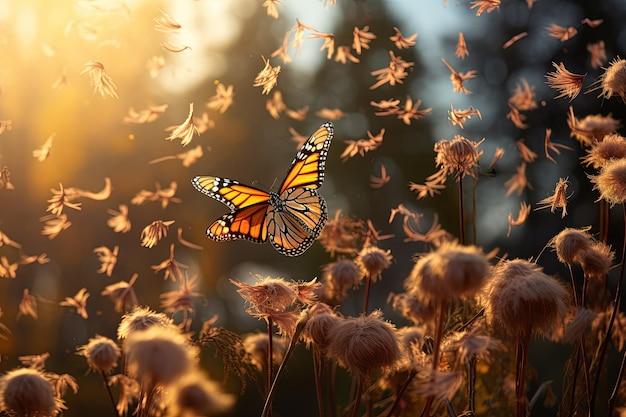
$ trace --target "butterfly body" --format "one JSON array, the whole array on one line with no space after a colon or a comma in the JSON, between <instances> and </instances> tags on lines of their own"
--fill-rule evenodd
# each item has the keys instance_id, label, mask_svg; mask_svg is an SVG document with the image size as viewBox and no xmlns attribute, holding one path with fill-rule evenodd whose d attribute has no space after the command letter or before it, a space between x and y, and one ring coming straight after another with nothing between
<instances>
[{"instance_id":1,"label":"butterfly body","mask_svg":"<svg viewBox=\"0 0 626 417\"><path fill-rule=\"evenodd\" d=\"M324 123L303 145L296 155L286 176L277 192L267 192L231 179L209 176L200 176L193 178L192 183L200 192L223 203L230 209L230 213L223 215L207 228L207 236L217 241L225 241L239 239L246 239L256 243L263 243L269 240L275 249L285 256L297 256L305 252L319 236L327 219L327 206L325 200L317 191L323 182L326 156L333 136L333 127L331 123Z\"/></svg>"}]
</instances>

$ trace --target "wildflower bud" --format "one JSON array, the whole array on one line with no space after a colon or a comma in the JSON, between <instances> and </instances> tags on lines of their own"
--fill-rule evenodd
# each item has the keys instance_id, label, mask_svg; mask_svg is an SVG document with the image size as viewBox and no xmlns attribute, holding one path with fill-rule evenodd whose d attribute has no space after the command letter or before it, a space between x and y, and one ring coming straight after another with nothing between
<instances>
[{"instance_id":1,"label":"wildflower bud","mask_svg":"<svg viewBox=\"0 0 626 417\"><path fill-rule=\"evenodd\" d=\"M626 159L618 159L606 163L602 168L599 174L594 176L588 176L593 184L594 182L594 189L600 190L600 197L608 202L612 205L626 203Z\"/></svg>"},{"instance_id":2,"label":"wildflower bud","mask_svg":"<svg viewBox=\"0 0 626 417\"><path fill-rule=\"evenodd\" d=\"M117 362L120 356L120 349L116 343L107 337L97 336L95 338L91 338L86 345L81 346L77 349L77 353L85 357L90 368L96 371L107 373L110 373L113 368L117 366Z\"/></svg>"},{"instance_id":3,"label":"wildflower bud","mask_svg":"<svg viewBox=\"0 0 626 417\"><path fill-rule=\"evenodd\" d=\"M233 405L234 399L232 395L224 393L219 385L215 382L208 379L203 373L196 371L188 374L179 380L166 394L166 403L168 406L168 416L172 417L195 416L207 416L226 411Z\"/></svg>"},{"instance_id":4,"label":"wildflower bud","mask_svg":"<svg viewBox=\"0 0 626 417\"><path fill-rule=\"evenodd\" d=\"M340 364L348 369L352 374L361 378L365 378L374 370L392 366L399 356L399 346L392 325L384 321L380 311L376 311L367 316L361 316L353 318L348 318L336 324L330 331L328 335L328 355L337 359Z\"/></svg>"},{"instance_id":5,"label":"wildflower bud","mask_svg":"<svg viewBox=\"0 0 626 417\"><path fill-rule=\"evenodd\" d=\"M491 324L497 323L514 333L528 333L529 338L531 332L547 335L551 334L562 321L567 310L568 292L558 281L542 272L542 268L526 260L516 259L501 263L496 267L486 289L487 295L485 310L486 317Z\"/></svg>"},{"instance_id":6,"label":"wildflower bud","mask_svg":"<svg viewBox=\"0 0 626 417\"><path fill-rule=\"evenodd\" d=\"M579 229L565 228L549 241L548 245L554 247L559 261L566 264L572 265L576 263L578 258L582 252L587 250L592 245L593 241L592 237L587 232L588 228Z\"/></svg>"},{"instance_id":7,"label":"wildflower bud","mask_svg":"<svg viewBox=\"0 0 626 417\"><path fill-rule=\"evenodd\" d=\"M62 401L55 396L53 387L50 380L40 371L30 368L13 369L0 378L0 398L2 410L12 415L23 417L50 417L56 415L62 407L64 408Z\"/></svg>"},{"instance_id":8,"label":"wildflower bud","mask_svg":"<svg viewBox=\"0 0 626 417\"><path fill-rule=\"evenodd\" d=\"M174 327L153 327L146 330L134 332L124 341L123 349L126 355L129 375L141 381L146 381L155 385L167 385L175 381L190 370L197 360L197 349L189 345L186 337Z\"/></svg>"},{"instance_id":9,"label":"wildflower bud","mask_svg":"<svg viewBox=\"0 0 626 417\"><path fill-rule=\"evenodd\" d=\"M357 259L357 263L362 267L373 281L380 277L383 270L389 267L393 258L389 250L385 251L375 246L367 246L362 249Z\"/></svg>"},{"instance_id":10,"label":"wildflower bud","mask_svg":"<svg viewBox=\"0 0 626 417\"><path fill-rule=\"evenodd\" d=\"M168 327L173 325L173 321L167 316L161 313L157 313L146 307L135 307L131 312L124 315L118 327L117 333L118 339L122 340L127 338L131 334L136 331L140 331L145 330L154 326L163 327Z\"/></svg>"}]
</instances>

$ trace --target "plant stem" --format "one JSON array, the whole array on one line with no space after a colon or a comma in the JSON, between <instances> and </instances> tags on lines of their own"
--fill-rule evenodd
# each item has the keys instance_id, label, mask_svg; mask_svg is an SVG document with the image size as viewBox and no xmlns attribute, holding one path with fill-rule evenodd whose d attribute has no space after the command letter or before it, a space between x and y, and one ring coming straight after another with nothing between
<instances>
[{"instance_id":1,"label":"plant stem","mask_svg":"<svg viewBox=\"0 0 626 417\"><path fill-rule=\"evenodd\" d=\"M527 409L525 393L526 369L531 331L529 330L518 332L516 344L516 413L517 417L527 417Z\"/></svg>"},{"instance_id":2,"label":"plant stem","mask_svg":"<svg viewBox=\"0 0 626 417\"><path fill-rule=\"evenodd\" d=\"M433 352L432 356L433 364L432 368L433 372L433 380L435 376L434 373L436 372L438 367L440 347L442 338L443 330L443 324L445 316L445 312L447 308L447 303L445 300L441 300L438 306L438 314L435 325L434 344ZM434 396L432 395L427 398L426 404L421 414L422 417L430 415L430 411L434 400Z\"/></svg>"},{"instance_id":3,"label":"plant stem","mask_svg":"<svg viewBox=\"0 0 626 417\"><path fill-rule=\"evenodd\" d=\"M620 266L620 271L614 300L614 304L607 328L607 330L599 349L599 354L596 371L592 388L590 403L590 412L593 413L599 380L603 364L611 334L612 329L620 304L624 272L624 263L626 252L626 205L622 205L624 212L624 241L622 251ZM621 374L618 378L618 386L621 379Z\"/></svg>"},{"instance_id":4,"label":"plant stem","mask_svg":"<svg viewBox=\"0 0 626 417\"><path fill-rule=\"evenodd\" d=\"M267 319L268 348L267 351L267 382L266 391L267 397L266 406L268 409L265 415L265 406L264 409L263 415L271 416L272 412L270 393L273 377L273 331L272 333L273 322L272 318L268 316Z\"/></svg>"},{"instance_id":5,"label":"plant stem","mask_svg":"<svg viewBox=\"0 0 626 417\"><path fill-rule=\"evenodd\" d=\"M458 185L458 189L459 211L459 238L460 244L465 245L465 228L464 215L463 192L463 179L459 177Z\"/></svg>"},{"instance_id":6,"label":"plant stem","mask_svg":"<svg viewBox=\"0 0 626 417\"><path fill-rule=\"evenodd\" d=\"M120 417L119 416L115 400L111 391L109 383L107 374L103 371L101 371L101 374L105 383L109 398L113 407L115 416Z\"/></svg>"},{"instance_id":7,"label":"plant stem","mask_svg":"<svg viewBox=\"0 0 626 417\"><path fill-rule=\"evenodd\" d=\"M370 290L371 282L371 274L367 273L365 285L364 305L363 310L363 315L367 315L369 299Z\"/></svg>"},{"instance_id":8,"label":"plant stem","mask_svg":"<svg viewBox=\"0 0 626 417\"><path fill-rule=\"evenodd\" d=\"M395 399L385 417L391 417L395 411L404 393L410 384L417 374L417 370L413 369L408 376L406 380L397 393Z\"/></svg>"},{"instance_id":9,"label":"plant stem","mask_svg":"<svg viewBox=\"0 0 626 417\"><path fill-rule=\"evenodd\" d=\"M324 365L325 361L324 356L317 347L318 346L313 345L313 358L314 372L316 392L319 415L319 417L324 417L323 391L323 387L322 383L324 375Z\"/></svg>"},{"instance_id":10,"label":"plant stem","mask_svg":"<svg viewBox=\"0 0 626 417\"><path fill-rule=\"evenodd\" d=\"M357 417L358 415L361 402L361 398L363 393L364 378L360 377L354 377L358 379L357 381L357 385L356 394L353 403L353 407L351 415L351 417Z\"/></svg>"}]
</instances>

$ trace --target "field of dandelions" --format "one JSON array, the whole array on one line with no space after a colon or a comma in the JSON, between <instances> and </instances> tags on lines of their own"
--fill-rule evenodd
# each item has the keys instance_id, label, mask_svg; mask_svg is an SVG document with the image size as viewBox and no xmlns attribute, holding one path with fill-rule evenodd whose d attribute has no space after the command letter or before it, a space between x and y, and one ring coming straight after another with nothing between
<instances>
[{"instance_id":1,"label":"field of dandelions","mask_svg":"<svg viewBox=\"0 0 626 417\"><path fill-rule=\"evenodd\" d=\"M626 110L626 7L622 1L508 0L171 0L76 0L70 1L0 0L0 414L8 416L322 416L626 416L626 315L622 308L626 227ZM241 241L215 242L205 236L206 227L229 209L193 189L190 179L200 174L232 178L265 190L277 188L299 146L327 120L335 125L321 193L328 203L328 220L318 239L301 257L284 257L270 246Z\"/></svg>"}]
</instances>

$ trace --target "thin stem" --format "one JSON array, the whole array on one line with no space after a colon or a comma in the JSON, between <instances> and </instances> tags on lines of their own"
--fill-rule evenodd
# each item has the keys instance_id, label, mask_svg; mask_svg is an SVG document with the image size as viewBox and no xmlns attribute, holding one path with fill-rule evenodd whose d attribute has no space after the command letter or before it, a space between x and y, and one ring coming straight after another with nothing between
<instances>
[{"instance_id":1,"label":"thin stem","mask_svg":"<svg viewBox=\"0 0 626 417\"><path fill-rule=\"evenodd\" d=\"M330 417L336 417L337 413L337 403L335 393L335 385L337 366L337 362L333 361L330 372L328 372L328 381L327 385L328 391L328 396L330 412Z\"/></svg>"},{"instance_id":2,"label":"thin stem","mask_svg":"<svg viewBox=\"0 0 626 417\"><path fill-rule=\"evenodd\" d=\"M528 351L530 339L530 331L526 330L518 333L516 347L516 403L517 417L527 417L527 407L525 393L526 372L526 368L528 357Z\"/></svg>"},{"instance_id":3,"label":"thin stem","mask_svg":"<svg viewBox=\"0 0 626 417\"><path fill-rule=\"evenodd\" d=\"M391 407L385 417L391 417L395 411L395 410L400 402L403 395L406 390L410 384L417 374L417 370L413 369L408 376L406 380L397 393L393 403L392 403Z\"/></svg>"},{"instance_id":4,"label":"thin stem","mask_svg":"<svg viewBox=\"0 0 626 417\"><path fill-rule=\"evenodd\" d=\"M433 364L432 368L433 370L433 377L434 379L434 374L437 370L438 366L440 349L443 331L443 324L445 317L445 312L447 308L447 303L444 299L438 305L439 309L438 314L435 325L434 343L434 347L432 356ZM434 396L430 395L427 399L426 404L421 414L422 417L430 415L431 408L434 400Z\"/></svg>"},{"instance_id":5,"label":"thin stem","mask_svg":"<svg viewBox=\"0 0 626 417\"><path fill-rule=\"evenodd\" d=\"M351 417L357 417L359 413L360 403L361 405L361 399L363 392L364 378L360 377L356 377L354 378L358 378L357 384L356 395L353 402L353 407L351 415Z\"/></svg>"},{"instance_id":6,"label":"thin stem","mask_svg":"<svg viewBox=\"0 0 626 417\"><path fill-rule=\"evenodd\" d=\"M273 331L272 333L273 322L272 318L268 315L267 320L268 348L267 351L267 378L266 393L267 395L266 408L269 403L269 406L267 412L267 416L271 416L272 412L271 402L270 395L273 377ZM265 407L263 416L265 414Z\"/></svg>"},{"instance_id":7,"label":"thin stem","mask_svg":"<svg viewBox=\"0 0 626 417\"><path fill-rule=\"evenodd\" d=\"M475 395L476 373L476 368L477 360L474 354L467 365L468 379L467 384L468 406L468 411L472 414L470 415L475 415Z\"/></svg>"},{"instance_id":8,"label":"thin stem","mask_svg":"<svg viewBox=\"0 0 626 417\"><path fill-rule=\"evenodd\" d=\"M369 299L370 290L371 282L371 274L367 272L365 287L364 303L363 312L364 315L367 315Z\"/></svg>"},{"instance_id":9,"label":"thin stem","mask_svg":"<svg viewBox=\"0 0 626 417\"><path fill-rule=\"evenodd\" d=\"M464 215L463 192L463 179L459 177L458 185L458 189L459 211L459 239L461 245L465 244L465 228Z\"/></svg>"},{"instance_id":10,"label":"thin stem","mask_svg":"<svg viewBox=\"0 0 626 417\"><path fill-rule=\"evenodd\" d=\"M599 354L594 382L591 395L590 404L590 410L593 412L598 385L604 359L607 351L612 329L620 304L624 272L624 263L626 252L626 205L622 205L624 212L624 241L622 251L620 266L620 271L614 300L614 304L605 335L600 346ZM621 375L619 375L617 383L621 382Z\"/></svg>"},{"instance_id":11,"label":"thin stem","mask_svg":"<svg viewBox=\"0 0 626 417\"><path fill-rule=\"evenodd\" d=\"M111 391L108 379L106 372L102 371L101 370L101 374L103 378L108 394L110 400L113 407L115 417L119 417L119 416L115 400Z\"/></svg>"},{"instance_id":12,"label":"thin stem","mask_svg":"<svg viewBox=\"0 0 626 417\"><path fill-rule=\"evenodd\" d=\"M316 393L319 415L319 417L324 417L323 389L324 366L325 362L324 354L320 352L319 348L313 344L313 357L314 373L315 381Z\"/></svg>"},{"instance_id":13,"label":"thin stem","mask_svg":"<svg viewBox=\"0 0 626 417\"><path fill-rule=\"evenodd\" d=\"M624 203L623 205L624 229L622 255L621 259L620 274L616 294L614 310L611 318L613 319L618 309L621 298L621 291L624 272L624 267L626 252L626 206ZM624 353L617 380L610 398L609 398L607 415L611 416L617 397L617 393L624 375L624 368L626 365L626 350Z\"/></svg>"}]
</instances>

